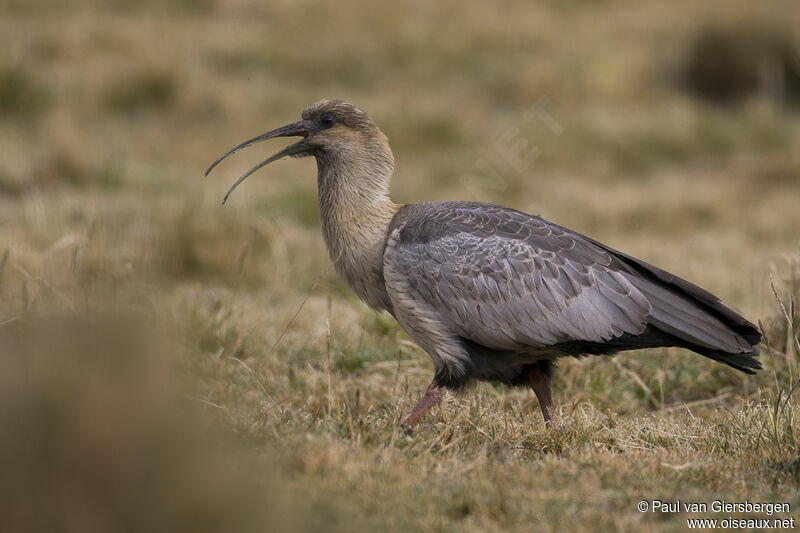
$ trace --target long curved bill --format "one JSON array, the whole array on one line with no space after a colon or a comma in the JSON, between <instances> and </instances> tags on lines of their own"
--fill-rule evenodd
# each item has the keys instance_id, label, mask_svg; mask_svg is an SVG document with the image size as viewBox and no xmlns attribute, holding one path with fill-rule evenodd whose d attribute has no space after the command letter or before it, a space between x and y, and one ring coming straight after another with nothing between
<instances>
[{"instance_id":1,"label":"long curved bill","mask_svg":"<svg viewBox=\"0 0 800 533\"><path fill-rule=\"evenodd\" d=\"M206 177L221 161L242 149L261 141L277 137L302 136L304 139L287 147L271 156L252 168L236 180L226 193L222 202L223 206L232 192L248 177L263 167L272 162L288 155L292 155L302 153L308 151L309 147L306 143L306 139L310 133L309 124L305 121L301 121L287 125L265 133L243 142L233 148L224 154L211 164L205 173Z\"/></svg>"}]
</instances>

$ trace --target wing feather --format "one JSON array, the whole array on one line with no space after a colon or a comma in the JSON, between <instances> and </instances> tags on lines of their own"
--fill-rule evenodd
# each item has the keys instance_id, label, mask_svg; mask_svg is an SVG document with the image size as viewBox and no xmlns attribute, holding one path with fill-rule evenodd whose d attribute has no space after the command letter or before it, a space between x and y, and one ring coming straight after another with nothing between
<instances>
[{"instance_id":1,"label":"wing feather","mask_svg":"<svg viewBox=\"0 0 800 533\"><path fill-rule=\"evenodd\" d=\"M393 270L404 274L415 296L436 310L447 327L461 337L497 350L521 350L527 347L545 347L561 343L580 341L600 343L625 334L636 335L644 331L651 308L650 302L630 280L610 267L613 259L604 249L535 217L509 209L482 204L448 203L444 210L441 204L416 204L395 229L396 237L383 255Z\"/></svg>"}]
</instances>

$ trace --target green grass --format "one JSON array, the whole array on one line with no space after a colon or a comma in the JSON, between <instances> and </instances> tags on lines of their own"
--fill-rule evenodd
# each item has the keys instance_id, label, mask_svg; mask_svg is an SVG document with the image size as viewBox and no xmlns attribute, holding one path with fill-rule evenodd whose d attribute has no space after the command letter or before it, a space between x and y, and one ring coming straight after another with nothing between
<instances>
[{"instance_id":1,"label":"green grass","mask_svg":"<svg viewBox=\"0 0 800 533\"><path fill-rule=\"evenodd\" d=\"M0 70L0 147L0 456L0 529L89 531L408 530L436 531L685 530L687 514L639 513L638 501L776 501L800 508L798 416L800 349L796 342L800 293L800 114L762 90L720 105L693 96L675 77L710 20L733 29L752 23L796 44L800 12L792 1L748 2L546 3L373 5L184 1L167 5L80 2L71 9L43 0L0 7L0 46L12 53ZM546 429L531 391L481 383L447 399L408 436L398 426L430 381L433 364L388 315L374 315L336 278L319 234L313 160L282 160L253 177L222 207L219 202L233 179L282 145L277 141L237 154L204 180L201 173L218 155L244 139L296 119L304 106L323 96L345 97L368 111L389 137L398 163L392 190L396 200L466 199L492 201L537 213L679 274L709 289L766 330L761 373L750 378L685 350L664 349L561 362L553 390L564 424Z\"/></svg>"}]
</instances>

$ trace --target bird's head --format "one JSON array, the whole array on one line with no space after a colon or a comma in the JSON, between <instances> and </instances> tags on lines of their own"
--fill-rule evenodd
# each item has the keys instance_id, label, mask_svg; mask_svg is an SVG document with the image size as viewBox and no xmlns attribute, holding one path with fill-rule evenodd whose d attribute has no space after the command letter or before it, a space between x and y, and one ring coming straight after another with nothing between
<instances>
[{"instance_id":1,"label":"bird's head","mask_svg":"<svg viewBox=\"0 0 800 533\"><path fill-rule=\"evenodd\" d=\"M261 141L278 137L303 137L299 141L290 145L266 159L241 176L231 187L225 196L223 204L234 189L249 176L264 166L288 155L296 158L314 155L320 168L330 165L339 164L365 168L375 167L376 171L391 173L394 164L392 154L386 137L367 114L352 104L334 99L323 99L307 107L301 114L302 120L272 130L241 143L218 158L206 171L206 176L225 158L244 148Z\"/></svg>"}]
</instances>

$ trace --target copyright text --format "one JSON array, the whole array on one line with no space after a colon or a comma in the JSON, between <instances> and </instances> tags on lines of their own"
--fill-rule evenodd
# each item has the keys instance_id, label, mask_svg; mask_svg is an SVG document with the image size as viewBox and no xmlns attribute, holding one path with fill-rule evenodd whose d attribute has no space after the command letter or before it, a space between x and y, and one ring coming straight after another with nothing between
<instances>
[{"instance_id":1,"label":"copyright text","mask_svg":"<svg viewBox=\"0 0 800 533\"><path fill-rule=\"evenodd\" d=\"M733 502L722 499L709 502L675 500L670 501L651 499L638 502L637 507L638 511L644 513L744 513L765 515L765 518L740 518L729 516L720 519L714 518L693 518L687 519L687 527L692 528L714 528L745 529L762 528L795 529L795 517L782 517L766 518L778 514L787 514L791 512L791 505L786 502L755 502L748 500L737 502Z\"/></svg>"}]
</instances>

